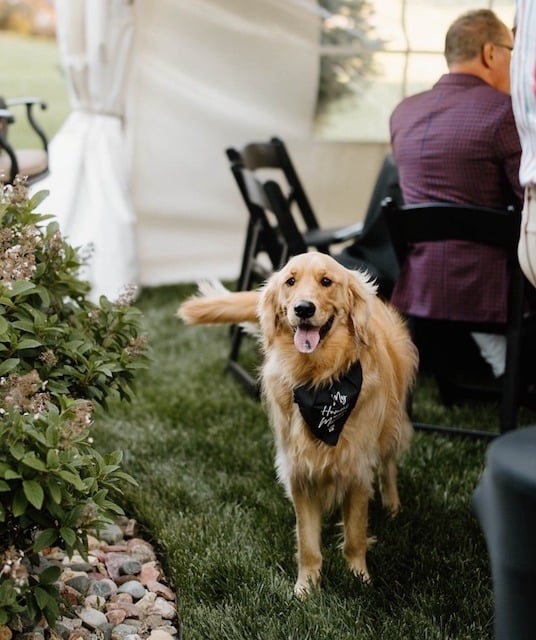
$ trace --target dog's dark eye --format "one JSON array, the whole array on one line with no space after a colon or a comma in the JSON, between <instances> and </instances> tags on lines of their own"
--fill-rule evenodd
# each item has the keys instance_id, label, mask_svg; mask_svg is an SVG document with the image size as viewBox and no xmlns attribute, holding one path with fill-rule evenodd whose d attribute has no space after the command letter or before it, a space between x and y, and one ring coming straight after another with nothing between
<instances>
[{"instance_id":1,"label":"dog's dark eye","mask_svg":"<svg viewBox=\"0 0 536 640\"><path fill-rule=\"evenodd\" d=\"M329 287L331 286L333 282L330 278L326 277L323 277L321 280L321 285L324 287Z\"/></svg>"},{"instance_id":2,"label":"dog's dark eye","mask_svg":"<svg viewBox=\"0 0 536 640\"><path fill-rule=\"evenodd\" d=\"M285 284L290 287L294 286L295 282L295 278L293 277L289 277L285 283Z\"/></svg>"}]
</instances>

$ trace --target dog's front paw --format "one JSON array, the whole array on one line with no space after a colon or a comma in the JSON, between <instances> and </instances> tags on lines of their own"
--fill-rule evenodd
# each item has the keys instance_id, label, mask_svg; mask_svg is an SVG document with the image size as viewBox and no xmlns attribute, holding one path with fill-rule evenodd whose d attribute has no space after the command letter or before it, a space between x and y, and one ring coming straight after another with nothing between
<instances>
[{"instance_id":1,"label":"dog's front paw","mask_svg":"<svg viewBox=\"0 0 536 640\"><path fill-rule=\"evenodd\" d=\"M391 517L395 517L400 510L401 506L400 500L396 484L389 486L381 486L380 488L381 500L383 508L388 512Z\"/></svg>"},{"instance_id":2,"label":"dog's front paw","mask_svg":"<svg viewBox=\"0 0 536 640\"><path fill-rule=\"evenodd\" d=\"M300 599L305 599L311 592L314 588L318 588L320 584L320 572L300 572L300 573L294 587L294 595Z\"/></svg>"},{"instance_id":3,"label":"dog's front paw","mask_svg":"<svg viewBox=\"0 0 536 640\"><path fill-rule=\"evenodd\" d=\"M382 501L384 507L388 514L391 518L395 518L399 513L401 509L401 505L400 501L392 502L390 502Z\"/></svg>"},{"instance_id":4,"label":"dog's front paw","mask_svg":"<svg viewBox=\"0 0 536 640\"><path fill-rule=\"evenodd\" d=\"M372 583L372 580L366 568L363 570L364 569L359 570L351 568L353 575L360 579L363 583L368 585Z\"/></svg>"},{"instance_id":5,"label":"dog's front paw","mask_svg":"<svg viewBox=\"0 0 536 640\"><path fill-rule=\"evenodd\" d=\"M360 579L363 583L367 584L371 583L371 578L367 568L366 561L364 557L352 558L354 559L347 558L348 565L352 574Z\"/></svg>"}]
</instances>

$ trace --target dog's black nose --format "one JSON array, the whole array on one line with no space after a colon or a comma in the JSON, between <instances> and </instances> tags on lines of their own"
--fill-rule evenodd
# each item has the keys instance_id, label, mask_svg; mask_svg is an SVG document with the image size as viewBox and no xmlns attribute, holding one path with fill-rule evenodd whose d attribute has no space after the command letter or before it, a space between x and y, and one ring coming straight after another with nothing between
<instances>
[{"instance_id":1,"label":"dog's black nose","mask_svg":"<svg viewBox=\"0 0 536 640\"><path fill-rule=\"evenodd\" d=\"M294 311L297 317L302 319L306 319L310 318L315 314L316 308L313 302L305 300L302 300L297 302L294 306Z\"/></svg>"}]
</instances>

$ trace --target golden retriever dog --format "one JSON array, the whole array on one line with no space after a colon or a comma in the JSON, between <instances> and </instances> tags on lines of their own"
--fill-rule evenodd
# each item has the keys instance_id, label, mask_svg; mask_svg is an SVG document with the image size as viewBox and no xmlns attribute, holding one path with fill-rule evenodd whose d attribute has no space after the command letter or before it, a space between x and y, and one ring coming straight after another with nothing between
<instances>
[{"instance_id":1,"label":"golden retriever dog","mask_svg":"<svg viewBox=\"0 0 536 640\"><path fill-rule=\"evenodd\" d=\"M377 297L376 288L365 273L348 270L326 254L310 252L293 258L278 272L274 273L260 290L231 293L213 291L192 297L179 306L178 317L191 324L259 322L264 358L261 373L262 392L275 436L277 474L295 508L296 522L298 575L293 592L301 598L319 583L322 563L321 544L321 516L336 507L341 507L344 533L342 549L350 570L365 581L370 581L366 563L368 511L376 473L383 506L395 515L400 507L397 480L397 459L409 444L413 431L406 412L407 393L414 381L418 362L417 352L403 321L396 311Z\"/></svg>"}]
</instances>

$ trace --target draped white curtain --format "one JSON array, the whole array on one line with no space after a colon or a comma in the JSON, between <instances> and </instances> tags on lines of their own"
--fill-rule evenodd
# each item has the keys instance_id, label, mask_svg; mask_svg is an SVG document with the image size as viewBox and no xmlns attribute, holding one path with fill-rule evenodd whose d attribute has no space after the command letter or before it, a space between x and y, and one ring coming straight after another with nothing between
<instances>
[{"instance_id":1,"label":"draped white curtain","mask_svg":"<svg viewBox=\"0 0 536 640\"><path fill-rule=\"evenodd\" d=\"M137 3L136 41L130 99L133 151L133 192L138 222L138 250L141 280L145 285L191 281L204 277L237 278L240 259L247 221L247 213L225 158L225 148L280 135L294 148L295 143L310 141L316 99L319 65L318 49L320 24L316 0L153 0Z\"/></svg>"},{"instance_id":2,"label":"draped white curtain","mask_svg":"<svg viewBox=\"0 0 536 640\"><path fill-rule=\"evenodd\" d=\"M36 187L50 189L50 195L42 205L42 210L56 215L62 231L72 245L91 248L89 264L83 275L92 284L92 298L103 294L114 300L125 286L138 283L138 271L135 247L135 217L130 193L129 164L125 135L125 102L134 28L133 0L56 0L58 44L67 84L72 112L50 144L51 173L47 180Z\"/></svg>"},{"instance_id":3,"label":"draped white curtain","mask_svg":"<svg viewBox=\"0 0 536 640\"><path fill-rule=\"evenodd\" d=\"M316 0L56 0L59 45L73 111L50 145L51 175L43 185L52 192L40 208L57 216L63 232L74 246L94 245L87 275L95 298L102 293L113 299L126 284L154 285L191 281L204 277L236 278L248 216L231 174L224 148L279 134L293 150L310 140L318 80L319 19Z\"/></svg>"}]
</instances>

